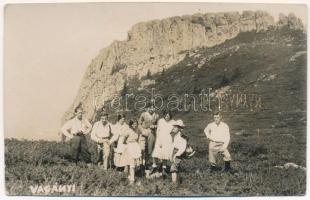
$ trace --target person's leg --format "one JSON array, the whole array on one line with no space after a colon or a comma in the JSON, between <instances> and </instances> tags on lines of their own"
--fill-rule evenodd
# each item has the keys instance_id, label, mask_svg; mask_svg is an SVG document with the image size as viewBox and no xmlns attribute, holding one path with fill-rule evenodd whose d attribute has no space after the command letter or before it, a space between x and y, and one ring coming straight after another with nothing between
<instances>
[{"instance_id":1,"label":"person's leg","mask_svg":"<svg viewBox=\"0 0 310 200\"><path fill-rule=\"evenodd\" d=\"M171 166L170 171L172 174L172 182L175 183L177 182L178 176L177 178L179 165L181 161L182 160L178 158L174 158L176 159L172 162Z\"/></svg>"},{"instance_id":2,"label":"person's leg","mask_svg":"<svg viewBox=\"0 0 310 200\"><path fill-rule=\"evenodd\" d=\"M91 163L91 155L89 151L88 152L88 147L87 143L86 138L83 134L81 137L80 135L81 140L80 144L81 148L79 149L81 149L80 153L81 157L82 160L87 163Z\"/></svg>"},{"instance_id":3,"label":"person's leg","mask_svg":"<svg viewBox=\"0 0 310 200\"><path fill-rule=\"evenodd\" d=\"M129 174L128 178L129 180L129 184L133 184L135 180L135 167L133 166L128 166L129 168Z\"/></svg>"},{"instance_id":4,"label":"person's leg","mask_svg":"<svg viewBox=\"0 0 310 200\"><path fill-rule=\"evenodd\" d=\"M155 141L155 137L153 132L151 130L147 139L148 140L147 144L148 142L148 155L151 157L153 150Z\"/></svg>"},{"instance_id":5,"label":"person's leg","mask_svg":"<svg viewBox=\"0 0 310 200\"><path fill-rule=\"evenodd\" d=\"M80 136L74 136L71 140L71 154L73 159L76 164L78 163L80 151L81 147L80 149L81 143L80 145L81 139L80 141Z\"/></svg>"},{"instance_id":6,"label":"person's leg","mask_svg":"<svg viewBox=\"0 0 310 200\"><path fill-rule=\"evenodd\" d=\"M209 149L209 155L208 159L209 157L209 162L211 166L214 165L212 166L216 166L216 157L217 151L213 149L211 144L210 142Z\"/></svg>"},{"instance_id":7,"label":"person's leg","mask_svg":"<svg viewBox=\"0 0 310 200\"><path fill-rule=\"evenodd\" d=\"M104 170L107 170L108 168L108 163L110 152L110 147L108 143L106 142L104 143L103 144L103 166Z\"/></svg>"},{"instance_id":8,"label":"person's leg","mask_svg":"<svg viewBox=\"0 0 310 200\"><path fill-rule=\"evenodd\" d=\"M226 148L223 152L225 166L224 171L228 171L232 170L230 163L231 163L231 157L229 152Z\"/></svg>"},{"instance_id":9,"label":"person's leg","mask_svg":"<svg viewBox=\"0 0 310 200\"><path fill-rule=\"evenodd\" d=\"M218 149L216 148L215 147L216 144L214 142L210 142L209 145L209 159L210 167L211 171L217 171L218 169L216 162L216 157L218 153Z\"/></svg>"},{"instance_id":10,"label":"person's leg","mask_svg":"<svg viewBox=\"0 0 310 200\"><path fill-rule=\"evenodd\" d=\"M151 166L153 167L151 168L156 168L156 162L154 162L154 158L152 157L153 147L154 149L155 138L154 133L153 133L150 131L147 142L148 146L147 144L148 161L148 165Z\"/></svg>"},{"instance_id":11,"label":"person's leg","mask_svg":"<svg viewBox=\"0 0 310 200\"><path fill-rule=\"evenodd\" d=\"M95 163L99 165L98 166L101 164L103 155L103 149L102 151L103 147L102 143L98 143L97 146L97 158Z\"/></svg>"},{"instance_id":12,"label":"person's leg","mask_svg":"<svg viewBox=\"0 0 310 200\"><path fill-rule=\"evenodd\" d=\"M167 171L167 162L169 161L165 160L162 160L162 175L164 179L168 176Z\"/></svg>"}]
</instances>

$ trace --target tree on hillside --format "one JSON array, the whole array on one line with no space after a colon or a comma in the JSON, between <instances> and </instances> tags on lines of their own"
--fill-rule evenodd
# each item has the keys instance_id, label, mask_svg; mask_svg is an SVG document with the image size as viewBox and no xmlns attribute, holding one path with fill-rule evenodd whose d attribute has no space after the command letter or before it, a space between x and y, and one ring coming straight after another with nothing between
<instances>
[{"instance_id":1,"label":"tree on hillside","mask_svg":"<svg viewBox=\"0 0 310 200\"><path fill-rule=\"evenodd\" d=\"M151 74L150 68L149 70L148 68L147 74L148 75L146 75L148 79L150 79L152 75Z\"/></svg>"},{"instance_id":2,"label":"tree on hillside","mask_svg":"<svg viewBox=\"0 0 310 200\"><path fill-rule=\"evenodd\" d=\"M165 68L163 68L161 74L162 75L166 74L165 73Z\"/></svg>"}]
</instances>

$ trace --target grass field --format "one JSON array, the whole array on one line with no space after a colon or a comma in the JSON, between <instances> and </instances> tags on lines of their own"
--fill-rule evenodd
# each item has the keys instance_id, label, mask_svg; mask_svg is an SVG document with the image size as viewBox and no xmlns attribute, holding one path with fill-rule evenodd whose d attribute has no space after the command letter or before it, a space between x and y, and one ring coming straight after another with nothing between
<instances>
[{"instance_id":1,"label":"grass field","mask_svg":"<svg viewBox=\"0 0 310 200\"><path fill-rule=\"evenodd\" d=\"M280 169L273 167L276 165L282 165L286 162L294 162L304 166L305 162L304 156L297 156L304 151L304 147L297 148L297 142L291 138L286 136L245 136L238 136L233 139L230 149L234 160L232 166L237 170L237 174L233 175L219 172L211 174L208 170L207 153L207 145L201 148L194 158L185 161L181 164L180 181L177 185L171 183L170 178L165 180L159 179L148 180L144 178L137 178L136 185L128 185L125 173L120 173L113 170L104 171L96 166L87 167L82 165L76 166L70 162L70 156L68 153L68 145L54 142L37 141L33 142L29 141L6 140L6 152L5 156L6 162L6 183L7 193L11 195L31 195L30 185L52 185L56 183L61 184L76 184L76 190L74 194L54 193L50 195L122 195L143 195L194 195L215 196L219 195L223 196L230 195L238 196L259 195L301 195L305 194L306 186L306 176L305 171L298 169Z\"/></svg>"},{"instance_id":2,"label":"grass field","mask_svg":"<svg viewBox=\"0 0 310 200\"><path fill-rule=\"evenodd\" d=\"M237 174L209 173L207 160L208 150L208 145L202 129L212 120L211 112L200 112L186 111L176 112L174 118L181 118L187 126L186 130L190 139L190 143L197 150L197 154L192 159L184 161L181 165L180 180L177 185L171 183L170 179L147 180L143 178L138 178L135 185L128 185L126 175L112 170L106 172L96 167L76 166L72 164L67 144L43 141L21 141L13 139L5 139L5 174L7 194L12 195L31 195L30 186L37 184L47 185L52 184L76 184L76 191L72 194L63 194L55 193L51 195L112 195L117 196L130 195L146 196L153 195L187 195L224 196L287 195L304 195L306 191L306 174L305 170L295 168L281 169L274 166L292 162L306 168L306 82L307 78L306 37L301 31L285 30L270 30L262 33L250 32L241 34L235 38L215 47L198 49L194 51L190 51L182 62L160 74L154 74L149 78L154 79L156 84L151 86L166 97L170 94L198 93L204 88L220 89L229 86L232 93L259 94L263 98L261 107L252 109L243 102L240 107L229 107L223 112L224 120L230 127L232 139L229 148L233 159L232 167L237 170ZM135 93L143 93L143 91L135 91L136 85L128 84L129 91ZM138 117L140 112L128 112L129 116ZM111 114L111 120L115 122L115 115ZM94 156L95 148L90 144ZM139 80L133 82L139 85Z\"/></svg>"}]
</instances>

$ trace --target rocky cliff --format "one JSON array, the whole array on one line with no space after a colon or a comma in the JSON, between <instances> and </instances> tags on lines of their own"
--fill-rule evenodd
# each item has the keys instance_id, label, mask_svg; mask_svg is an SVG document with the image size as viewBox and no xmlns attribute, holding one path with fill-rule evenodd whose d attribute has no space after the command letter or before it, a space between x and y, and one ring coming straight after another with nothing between
<instances>
[{"instance_id":1,"label":"rocky cliff","mask_svg":"<svg viewBox=\"0 0 310 200\"><path fill-rule=\"evenodd\" d=\"M99 54L93 59L84 76L79 90L73 103L62 119L64 120L72 116L73 108L81 103L86 111L88 119L92 117L94 113L94 101L99 95L102 100L107 100L121 91L126 81L136 78L140 80L149 73L154 74L168 68L184 59L185 55L184 51L201 47L211 47L220 44L229 39L236 37L239 33L251 31L261 32L275 26L288 26L293 29L302 29L302 22L293 15L286 16L281 14L278 22L274 21L273 17L266 12L262 11L244 11L241 13L236 12L220 13L212 13L189 15L139 23L133 26L128 33L128 37L126 41L115 41L109 46L101 50ZM142 80L141 87L147 86L150 82Z\"/></svg>"}]
</instances>

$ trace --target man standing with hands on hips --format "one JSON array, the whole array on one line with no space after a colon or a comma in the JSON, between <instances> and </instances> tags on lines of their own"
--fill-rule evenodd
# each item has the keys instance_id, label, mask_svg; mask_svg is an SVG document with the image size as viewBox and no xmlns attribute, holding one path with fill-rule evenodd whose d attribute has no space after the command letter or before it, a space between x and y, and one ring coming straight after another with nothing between
<instances>
[{"instance_id":1,"label":"man standing with hands on hips","mask_svg":"<svg viewBox=\"0 0 310 200\"><path fill-rule=\"evenodd\" d=\"M89 153L85 135L89 133L93 127L87 119L84 119L83 114L84 114L83 109L81 106L76 106L74 114L75 114L74 118L73 118L65 123L61 129L61 133L63 134L70 139L72 155L74 160L76 164L80 161L83 161L89 164L91 163L91 158L90 151Z\"/></svg>"},{"instance_id":2,"label":"man standing with hands on hips","mask_svg":"<svg viewBox=\"0 0 310 200\"><path fill-rule=\"evenodd\" d=\"M228 125L226 123L222 122L222 117L219 111L214 114L214 122L208 124L204 131L209 141L209 161L211 166L210 169L212 171L216 171L222 169L218 167L217 168L216 157L218 153L219 153L223 154L224 158L225 166L224 171L227 172L233 172L233 171L230 165L231 159L230 152L229 154L228 148L227 150L230 140L230 133Z\"/></svg>"}]
</instances>

